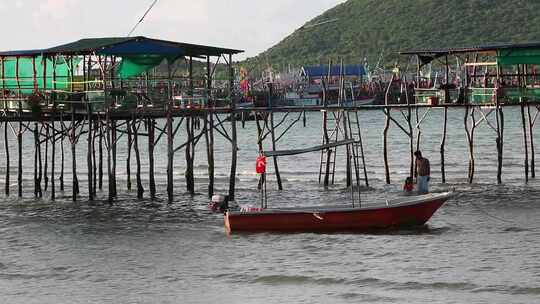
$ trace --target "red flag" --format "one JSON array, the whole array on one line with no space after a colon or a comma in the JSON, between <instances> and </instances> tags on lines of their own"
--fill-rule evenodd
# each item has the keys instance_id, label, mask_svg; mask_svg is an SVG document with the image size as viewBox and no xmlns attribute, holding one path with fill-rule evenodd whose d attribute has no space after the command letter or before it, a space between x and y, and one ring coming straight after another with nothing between
<instances>
[{"instance_id":1,"label":"red flag","mask_svg":"<svg viewBox=\"0 0 540 304\"><path fill-rule=\"evenodd\" d=\"M266 157L262 155L258 157L256 161L256 173L261 174L265 173L266 171Z\"/></svg>"}]
</instances>

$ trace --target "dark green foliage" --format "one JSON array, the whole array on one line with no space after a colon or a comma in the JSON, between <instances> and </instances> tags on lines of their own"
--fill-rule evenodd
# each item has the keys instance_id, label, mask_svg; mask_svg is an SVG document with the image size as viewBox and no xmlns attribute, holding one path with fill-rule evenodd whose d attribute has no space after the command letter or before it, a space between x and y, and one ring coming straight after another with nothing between
<instances>
[{"instance_id":1,"label":"dark green foliage","mask_svg":"<svg viewBox=\"0 0 540 304\"><path fill-rule=\"evenodd\" d=\"M540 1L520 0L350 0L323 13L265 52L254 58L247 59L245 64L253 70L259 70L268 63L279 69L289 64L295 65L325 63L331 59L336 62L339 56L349 63L360 63L366 56L372 65L376 63L381 53L384 54L383 63L390 63L398 58L397 52L401 50L424 48L467 46L501 42L506 43L540 41ZM337 18L336 22L310 27L310 25Z\"/></svg>"}]
</instances>

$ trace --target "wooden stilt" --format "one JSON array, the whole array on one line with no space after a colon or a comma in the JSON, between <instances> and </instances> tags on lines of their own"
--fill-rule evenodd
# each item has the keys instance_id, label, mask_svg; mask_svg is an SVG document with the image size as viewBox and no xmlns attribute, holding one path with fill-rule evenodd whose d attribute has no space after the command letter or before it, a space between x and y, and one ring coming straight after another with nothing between
<instances>
[{"instance_id":1,"label":"wooden stilt","mask_svg":"<svg viewBox=\"0 0 540 304\"><path fill-rule=\"evenodd\" d=\"M388 109L383 110L386 116L385 125L383 133L383 153L384 163L385 173L386 183L389 184L391 183L388 159L388 133L390 125L390 117L391 113L389 112L391 111L388 107Z\"/></svg>"},{"instance_id":2,"label":"wooden stilt","mask_svg":"<svg viewBox=\"0 0 540 304\"><path fill-rule=\"evenodd\" d=\"M8 128L9 122L5 120L4 125L4 144L6 161L5 182L5 195L9 197L10 191L10 156L8 134Z\"/></svg>"},{"instance_id":3,"label":"wooden stilt","mask_svg":"<svg viewBox=\"0 0 540 304\"><path fill-rule=\"evenodd\" d=\"M408 107L407 112L406 121L407 119L408 130L409 134L407 134L409 138L409 177L414 177L415 173L414 143L413 129L412 122L412 111L411 107Z\"/></svg>"},{"instance_id":4,"label":"wooden stilt","mask_svg":"<svg viewBox=\"0 0 540 304\"><path fill-rule=\"evenodd\" d=\"M229 72L229 83L228 98L231 103L231 108L232 112L231 119L231 143L232 147L231 158L231 164L229 180L229 199L234 202L235 196L235 184L236 180L237 158L238 147L237 144L237 131L236 120L234 111L236 108L236 103L232 95L232 91L234 86L234 71L232 67L232 56L230 53L229 56L228 66Z\"/></svg>"},{"instance_id":5,"label":"wooden stilt","mask_svg":"<svg viewBox=\"0 0 540 304\"><path fill-rule=\"evenodd\" d=\"M529 180L529 166L528 151L528 147L527 128L525 114L525 105L523 101L524 100L520 100L520 104L522 123L523 138L524 148L524 161L525 179L527 184Z\"/></svg>"},{"instance_id":6,"label":"wooden stilt","mask_svg":"<svg viewBox=\"0 0 540 304\"><path fill-rule=\"evenodd\" d=\"M527 108L529 132L530 136L529 135L530 141L531 158L530 165L531 177L533 178L537 177L535 175L535 154L534 139L534 135L533 131L534 125L533 117L531 114L530 104L527 104Z\"/></svg>"},{"instance_id":7,"label":"wooden stilt","mask_svg":"<svg viewBox=\"0 0 540 304\"><path fill-rule=\"evenodd\" d=\"M136 175L137 191L137 195L138 199L142 199L143 197L144 189L142 185L141 176L141 164L139 151L138 140L138 125L136 122L135 117L133 117L132 120L133 123L131 125L133 133L133 146L135 154L136 162Z\"/></svg>"},{"instance_id":8,"label":"wooden stilt","mask_svg":"<svg viewBox=\"0 0 540 304\"><path fill-rule=\"evenodd\" d=\"M468 106L466 106L465 109L464 124L467 137L467 141L469 149L469 155L468 178L468 182L471 183L473 182L475 170L474 144L474 133L476 126L476 122L474 114L474 107L471 111ZM471 126L469 129L469 113L470 112Z\"/></svg>"},{"instance_id":9,"label":"wooden stilt","mask_svg":"<svg viewBox=\"0 0 540 304\"><path fill-rule=\"evenodd\" d=\"M441 171L442 183L446 183L445 161L445 147L447 136L447 129L448 111L448 107L444 106L444 111L443 133L440 146L441 166Z\"/></svg>"},{"instance_id":10,"label":"wooden stilt","mask_svg":"<svg viewBox=\"0 0 540 304\"><path fill-rule=\"evenodd\" d=\"M51 179L50 183L51 187L50 197L52 201L54 201L56 197L56 192L55 194L56 189L55 180L55 175L56 153L56 139L55 118L55 107L53 104L53 110L51 114L51 128L52 132L51 139Z\"/></svg>"},{"instance_id":11,"label":"wooden stilt","mask_svg":"<svg viewBox=\"0 0 540 304\"><path fill-rule=\"evenodd\" d=\"M502 171L503 161L504 125L504 117L498 94L499 90L498 86L501 72L501 69L499 65L497 65L497 75L495 87L495 95L496 109L495 107L496 114L497 130L497 135L496 142L498 159L497 174L497 180L498 184L502 184Z\"/></svg>"},{"instance_id":12,"label":"wooden stilt","mask_svg":"<svg viewBox=\"0 0 540 304\"><path fill-rule=\"evenodd\" d=\"M274 156L273 159L274 167L278 188L280 191L284 189L283 188L279 170L278 160L276 156ZM270 122L272 146L273 151L276 151L275 126L274 128L274 117L273 112L270 112Z\"/></svg>"},{"instance_id":13,"label":"wooden stilt","mask_svg":"<svg viewBox=\"0 0 540 304\"><path fill-rule=\"evenodd\" d=\"M100 117L99 124L99 129L98 142L99 146L98 153L98 176L99 174L98 183L98 187L101 191L103 188L103 171L104 173L103 166L103 140L104 136L103 131L103 122L101 118Z\"/></svg>"},{"instance_id":14,"label":"wooden stilt","mask_svg":"<svg viewBox=\"0 0 540 304\"><path fill-rule=\"evenodd\" d=\"M207 119L206 123L208 126L206 131L205 136L207 147L208 173L208 196L211 197L214 193L214 141L213 126L214 122L212 113L207 114Z\"/></svg>"},{"instance_id":15,"label":"wooden stilt","mask_svg":"<svg viewBox=\"0 0 540 304\"><path fill-rule=\"evenodd\" d=\"M498 163L497 170L497 180L498 184L502 184L502 177L503 159L504 137L504 114L501 106L497 107L498 122L497 126L498 136L496 140L497 146Z\"/></svg>"},{"instance_id":16,"label":"wooden stilt","mask_svg":"<svg viewBox=\"0 0 540 304\"><path fill-rule=\"evenodd\" d=\"M22 137L23 133L22 114L22 103L23 102L19 101L19 113L18 117L19 121L19 126L17 134L18 156L18 197L22 197L23 195L23 189L22 184L23 182L22 177L23 173L22 164Z\"/></svg>"},{"instance_id":17,"label":"wooden stilt","mask_svg":"<svg viewBox=\"0 0 540 304\"><path fill-rule=\"evenodd\" d=\"M131 190L132 186L131 177L131 158L132 142L133 144L131 125L130 120L126 120L127 140L127 146L128 144L127 151L126 164L127 184L127 190Z\"/></svg>"},{"instance_id":18,"label":"wooden stilt","mask_svg":"<svg viewBox=\"0 0 540 304\"><path fill-rule=\"evenodd\" d=\"M213 130L214 124L213 113L209 112L205 114L205 118L204 122L206 127L205 138L207 150L208 174L208 197L211 198L214 193L214 137ZM212 75L210 63L210 55L207 58L207 81L206 85L208 106L210 107L213 106L212 97Z\"/></svg>"},{"instance_id":19,"label":"wooden stilt","mask_svg":"<svg viewBox=\"0 0 540 304\"><path fill-rule=\"evenodd\" d=\"M417 106L415 109L416 128L416 151L418 151L420 150L421 140L422 131L420 127L420 125L419 110ZM416 169L416 166L415 167Z\"/></svg>"},{"instance_id":20,"label":"wooden stilt","mask_svg":"<svg viewBox=\"0 0 540 304\"><path fill-rule=\"evenodd\" d=\"M171 203L173 202L173 160L174 156L173 147L173 135L172 106L169 101L167 108L166 126L167 138L167 188L168 202Z\"/></svg>"},{"instance_id":21,"label":"wooden stilt","mask_svg":"<svg viewBox=\"0 0 540 304\"><path fill-rule=\"evenodd\" d=\"M321 167L323 163L325 165L324 172L323 184L324 188L328 187L330 182L329 177L330 179L330 169L333 149L328 148L324 150L324 153L321 153ZM328 129L328 111L323 111L323 144L327 144L330 143L330 139ZM321 174L319 174L319 184L321 181Z\"/></svg>"},{"instance_id":22,"label":"wooden stilt","mask_svg":"<svg viewBox=\"0 0 540 304\"><path fill-rule=\"evenodd\" d=\"M117 156L117 134L116 121L112 119L111 124L111 140L112 140L110 144L111 146L112 158L112 181L109 181L112 183L113 197L117 199L117 187L116 176L116 172L117 164L116 166Z\"/></svg>"},{"instance_id":23,"label":"wooden stilt","mask_svg":"<svg viewBox=\"0 0 540 304\"><path fill-rule=\"evenodd\" d=\"M114 192L112 166L112 161L111 148L112 144L111 127L110 108L107 108L106 117L106 134L107 140L106 138L107 144L106 146L107 150L107 166L108 188L108 200L109 204L112 204L114 200Z\"/></svg>"},{"instance_id":24,"label":"wooden stilt","mask_svg":"<svg viewBox=\"0 0 540 304\"><path fill-rule=\"evenodd\" d=\"M77 142L76 135L75 114L75 110L74 105L72 105L71 128L70 143L71 143L72 165L72 201L76 201L78 193L79 193L79 187L77 175L77 171L76 150L76 140Z\"/></svg>"},{"instance_id":25,"label":"wooden stilt","mask_svg":"<svg viewBox=\"0 0 540 304\"><path fill-rule=\"evenodd\" d=\"M352 145L346 145L346 186L352 188L353 183L352 182L352 164L351 160L352 154L351 156ZM339 114L342 115L342 119L344 136L345 139L352 139L352 134L350 137L349 135L349 131L348 114L346 115L344 111L343 113ZM354 204L354 196L353 191L351 191L353 204Z\"/></svg>"},{"instance_id":26,"label":"wooden stilt","mask_svg":"<svg viewBox=\"0 0 540 304\"><path fill-rule=\"evenodd\" d=\"M93 124L92 133L92 165L93 163L92 172L92 177L93 193L94 197L96 197L97 193L97 176L96 147L96 143L97 131L99 127L98 121L94 119Z\"/></svg>"},{"instance_id":27,"label":"wooden stilt","mask_svg":"<svg viewBox=\"0 0 540 304\"><path fill-rule=\"evenodd\" d=\"M194 135L193 134L193 127L194 129L193 120L195 118L187 116L186 119L186 124L187 144L185 148L185 157L186 163L185 178L187 191L193 196L195 191L194 188L194 175L193 177L194 172L192 155L194 154L192 150L193 146L192 144Z\"/></svg>"},{"instance_id":28,"label":"wooden stilt","mask_svg":"<svg viewBox=\"0 0 540 304\"><path fill-rule=\"evenodd\" d=\"M50 122L52 131L51 146L51 192L50 197L53 202L56 198L55 169L56 161L56 136L57 134L55 126L56 112L56 97L53 93L53 97L51 99L52 105L52 109L50 117ZM52 71L53 88L56 92L57 87L56 82L57 78L56 77L56 58L52 56L52 63L53 73ZM45 79L46 75L44 75L44 88L46 84ZM45 67L47 64L45 59L45 61Z\"/></svg>"},{"instance_id":29,"label":"wooden stilt","mask_svg":"<svg viewBox=\"0 0 540 304\"><path fill-rule=\"evenodd\" d=\"M155 131L154 133L155 122L152 118L148 118L148 143L149 165L149 182L150 196L153 201L156 197L155 179L154 172L154 149Z\"/></svg>"},{"instance_id":30,"label":"wooden stilt","mask_svg":"<svg viewBox=\"0 0 540 304\"><path fill-rule=\"evenodd\" d=\"M38 157L39 143L40 145L39 139L39 135L38 125L36 121L34 124L34 193L35 197L38 197L40 192L40 186L38 178Z\"/></svg>"},{"instance_id":31,"label":"wooden stilt","mask_svg":"<svg viewBox=\"0 0 540 304\"><path fill-rule=\"evenodd\" d=\"M48 161L49 139L49 125L47 124L45 124L45 148L44 167L44 172L43 176L44 186L44 191L46 192L48 189L48 180L49 182L48 173Z\"/></svg>"},{"instance_id":32,"label":"wooden stilt","mask_svg":"<svg viewBox=\"0 0 540 304\"><path fill-rule=\"evenodd\" d=\"M38 129L37 140L38 140L37 144L38 144L37 154L38 170L38 181L37 179L38 185L38 197L42 197L42 185L41 187L43 176L43 171L42 156L41 145L40 134L43 128L42 126L41 129Z\"/></svg>"},{"instance_id":33,"label":"wooden stilt","mask_svg":"<svg viewBox=\"0 0 540 304\"><path fill-rule=\"evenodd\" d=\"M86 106L87 112L88 129L87 140L87 169L89 200L92 201L94 200L93 175L93 164L92 160L93 142L93 129L92 114L92 110L90 105L87 100Z\"/></svg>"},{"instance_id":34,"label":"wooden stilt","mask_svg":"<svg viewBox=\"0 0 540 304\"><path fill-rule=\"evenodd\" d=\"M64 189L64 143L65 131L63 119L63 112L61 112L60 115L60 126L61 134L60 138L61 154L61 169L59 179L60 185L60 189L63 193Z\"/></svg>"}]
</instances>

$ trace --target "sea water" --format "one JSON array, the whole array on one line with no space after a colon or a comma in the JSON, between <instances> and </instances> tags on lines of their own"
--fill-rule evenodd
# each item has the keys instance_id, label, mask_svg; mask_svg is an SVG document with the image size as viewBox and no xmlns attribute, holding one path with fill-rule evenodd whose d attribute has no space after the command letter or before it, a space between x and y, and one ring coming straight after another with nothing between
<instances>
[{"instance_id":1,"label":"sea water","mask_svg":"<svg viewBox=\"0 0 540 304\"><path fill-rule=\"evenodd\" d=\"M33 198L33 139L31 133L25 133L23 157L24 198L16 198L16 146L11 144L11 196L2 198L0 205L0 303L368 303L540 303L540 180L525 183L522 127L519 109L505 109L503 185L497 185L496 174L497 159L496 134L487 124L480 125L475 134L476 175L473 184L467 184L468 151L462 110L450 110L446 148L447 184L441 184L439 147L442 133L442 109L432 109L422 124L421 149L432 165L431 190L442 191L454 188L459 194L440 209L425 227L411 230L365 234L347 233L323 234L243 234L226 236L223 226L223 217L207 210L207 170L204 140L199 142L195 165L197 195L191 198L185 191L183 150L175 154L175 201L169 206L166 202L166 142L162 139L156 150L156 173L158 200L136 200L136 190L126 191L126 135L119 139L117 173L119 197L111 207L107 202L106 181L95 202L87 202L86 135L81 136L77 153L81 194L77 202L72 202L69 143L65 141L66 192L57 192L57 201L51 202L47 192L42 200ZM318 182L320 154L314 153L281 158L279 164L285 190L277 192L272 161L268 161L269 206L299 206L349 204L350 193L345 186L345 169L342 148L338 155L335 185L326 190ZM371 187L362 189L362 201L390 198L400 194L402 184L409 171L408 137L395 125L391 126L389 138L391 185L385 185L382 149L382 132L385 115L380 111L360 112L366 160ZM239 160L236 198L239 204L258 205L259 195L254 167L257 155L256 128L253 122L246 122L246 128L239 128ZM306 128L300 122L277 143L278 149L292 149L318 145L321 141L321 114L308 112ZM216 132L216 193L227 194L231 145ZM139 143L141 150L144 186L148 191L147 140L141 136ZM5 151L0 149L0 184L4 183ZM60 172L60 144L56 143L56 183ZM174 140L179 145L186 136L182 127ZM284 126L299 118L293 113L286 117ZM135 161L132 155L132 183L135 190ZM402 114L394 110L393 115L399 120ZM9 134L10 143L15 143L15 138Z\"/></svg>"}]
</instances>

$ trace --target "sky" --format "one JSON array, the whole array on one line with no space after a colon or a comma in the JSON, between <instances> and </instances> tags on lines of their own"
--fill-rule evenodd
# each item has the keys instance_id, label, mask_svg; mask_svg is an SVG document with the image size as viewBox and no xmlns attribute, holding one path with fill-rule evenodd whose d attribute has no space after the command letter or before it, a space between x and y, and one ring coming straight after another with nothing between
<instances>
[{"instance_id":1,"label":"sky","mask_svg":"<svg viewBox=\"0 0 540 304\"><path fill-rule=\"evenodd\" d=\"M159 0L151 12L133 34L155 38L245 50L245 54L235 57L239 59L254 56L274 45L308 21L345 0L197 0L193 1L179 0ZM111 37L126 36L154 0L0 0L0 28L2 28L2 39L0 50L13 50L45 48L89 37Z\"/></svg>"}]
</instances>

